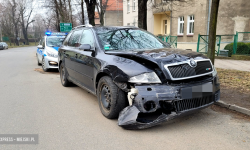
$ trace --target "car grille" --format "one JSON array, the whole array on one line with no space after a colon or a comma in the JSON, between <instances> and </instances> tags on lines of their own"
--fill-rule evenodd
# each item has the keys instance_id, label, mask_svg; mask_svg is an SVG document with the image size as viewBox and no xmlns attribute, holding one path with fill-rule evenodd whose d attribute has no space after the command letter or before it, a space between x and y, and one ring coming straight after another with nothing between
<instances>
[{"instance_id":1,"label":"car grille","mask_svg":"<svg viewBox=\"0 0 250 150\"><path fill-rule=\"evenodd\" d=\"M213 102L214 100L213 101L213 96L211 95L212 96L208 96L200 98L187 99L179 100L174 102L175 108L177 112L185 111L191 109L203 106L207 104L209 104Z\"/></svg>"},{"instance_id":2,"label":"car grille","mask_svg":"<svg viewBox=\"0 0 250 150\"><path fill-rule=\"evenodd\" d=\"M205 74L213 71L212 68L211 62L209 61L198 61L196 67L192 67L188 64L187 63L173 66L168 66L168 68L173 78L182 78L194 76L199 75ZM209 67L210 69L210 70L208 69Z\"/></svg>"}]
</instances>

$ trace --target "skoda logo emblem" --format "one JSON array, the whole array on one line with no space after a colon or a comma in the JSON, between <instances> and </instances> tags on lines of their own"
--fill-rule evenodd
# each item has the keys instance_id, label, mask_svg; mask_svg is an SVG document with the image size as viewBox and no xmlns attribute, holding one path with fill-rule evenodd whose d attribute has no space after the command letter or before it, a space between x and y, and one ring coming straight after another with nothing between
<instances>
[{"instance_id":1,"label":"skoda logo emblem","mask_svg":"<svg viewBox=\"0 0 250 150\"><path fill-rule=\"evenodd\" d=\"M197 66L197 62L195 60L191 59L190 62L190 66L192 67L196 67Z\"/></svg>"}]
</instances>

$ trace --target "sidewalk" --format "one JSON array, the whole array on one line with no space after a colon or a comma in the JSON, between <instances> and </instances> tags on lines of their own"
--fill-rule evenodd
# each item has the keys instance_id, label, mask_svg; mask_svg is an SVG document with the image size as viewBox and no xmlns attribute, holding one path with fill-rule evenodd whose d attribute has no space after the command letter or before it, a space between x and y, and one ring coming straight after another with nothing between
<instances>
[{"instance_id":1,"label":"sidewalk","mask_svg":"<svg viewBox=\"0 0 250 150\"><path fill-rule=\"evenodd\" d=\"M220 79L221 87L221 99L220 101L216 103L218 105L250 116L250 61L235 60L219 59L215 59L215 66L217 69L218 74Z\"/></svg>"},{"instance_id":2,"label":"sidewalk","mask_svg":"<svg viewBox=\"0 0 250 150\"><path fill-rule=\"evenodd\" d=\"M219 59L215 59L215 66L216 68L229 69L233 69L243 71L250 71L250 61L235 60Z\"/></svg>"}]
</instances>

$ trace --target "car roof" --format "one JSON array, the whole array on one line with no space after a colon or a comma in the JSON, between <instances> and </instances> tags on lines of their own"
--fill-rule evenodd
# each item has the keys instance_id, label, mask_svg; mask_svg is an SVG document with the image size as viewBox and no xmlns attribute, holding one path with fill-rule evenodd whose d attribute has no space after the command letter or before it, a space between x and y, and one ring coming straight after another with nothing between
<instances>
[{"instance_id":1,"label":"car roof","mask_svg":"<svg viewBox=\"0 0 250 150\"><path fill-rule=\"evenodd\" d=\"M112 29L118 29L133 28L137 28L139 27L131 26L90 26L86 25L88 26L82 25L78 26L77 26L72 29L73 30L80 28L91 28L95 30L107 28Z\"/></svg>"}]
</instances>

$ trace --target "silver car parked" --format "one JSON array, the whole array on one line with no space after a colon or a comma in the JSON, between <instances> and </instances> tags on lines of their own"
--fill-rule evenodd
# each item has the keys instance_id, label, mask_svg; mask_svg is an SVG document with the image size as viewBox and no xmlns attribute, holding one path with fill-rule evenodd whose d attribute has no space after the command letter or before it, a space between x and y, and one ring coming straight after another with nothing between
<instances>
[{"instance_id":1,"label":"silver car parked","mask_svg":"<svg viewBox=\"0 0 250 150\"><path fill-rule=\"evenodd\" d=\"M5 42L0 42L1 47L0 45L1 48L0 49L8 49L8 44Z\"/></svg>"},{"instance_id":2,"label":"silver car parked","mask_svg":"<svg viewBox=\"0 0 250 150\"><path fill-rule=\"evenodd\" d=\"M0 42L3 46L5 48L3 49L8 49L8 44L5 42Z\"/></svg>"}]
</instances>

